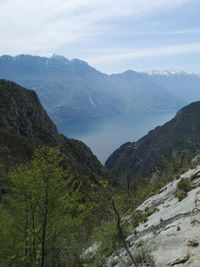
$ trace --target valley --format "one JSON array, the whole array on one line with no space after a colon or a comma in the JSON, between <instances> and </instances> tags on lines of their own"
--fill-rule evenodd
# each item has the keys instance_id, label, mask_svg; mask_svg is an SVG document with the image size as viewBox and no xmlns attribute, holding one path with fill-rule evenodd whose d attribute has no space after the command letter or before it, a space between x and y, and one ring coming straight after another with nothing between
<instances>
[{"instance_id":1,"label":"valley","mask_svg":"<svg viewBox=\"0 0 200 267\"><path fill-rule=\"evenodd\" d=\"M105 163L106 159L110 156L113 151L117 149L121 145L129 140L136 141L140 138L146 134L151 130L159 125L163 124L169 120L175 115L176 111L166 111L142 112L136 111L133 112L111 115L89 118L87 119L71 120L61 123L57 123L59 131L69 137L78 139L82 141L87 144L102 163Z\"/></svg>"},{"instance_id":2,"label":"valley","mask_svg":"<svg viewBox=\"0 0 200 267\"><path fill-rule=\"evenodd\" d=\"M66 1L62 0L0 0L0 207L0 267L200 267L200 46L200 0L109 0L105 1L85 0Z\"/></svg>"}]
</instances>

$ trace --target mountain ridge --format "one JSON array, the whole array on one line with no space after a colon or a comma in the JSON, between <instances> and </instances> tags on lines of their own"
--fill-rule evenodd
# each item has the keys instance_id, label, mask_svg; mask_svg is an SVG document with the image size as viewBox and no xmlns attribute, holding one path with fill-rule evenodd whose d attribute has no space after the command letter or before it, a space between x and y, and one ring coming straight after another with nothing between
<instances>
[{"instance_id":1,"label":"mountain ridge","mask_svg":"<svg viewBox=\"0 0 200 267\"><path fill-rule=\"evenodd\" d=\"M179 96L175 96L160 85L143 74L132 71L128 71L122 74L118 74L108 75L97 70L84 61L76 59L69 60L62 56L55 55L50 58L26 55L19 55L15 57L7 56L0 57L0 78L4 79L11 80L27 88L35 90L45 108L51 116L56 122L85 117L108 115L138 110L144 111L149 110L158 110L180 108L185 102Z\"/></svg>"},{"instance_id":2,"label":"mountain ridge","mask_svg":"<svg viewBox=\"0 0 200 267\"><path fill-rule=\"evenodd\" d=\"M14 165L25 163L31 159L33 152L37 147L44 146L54 147L57 146L61 149L65 156L65 160L75 177L78 177L82 179L93 179L95 182L105 176L106 172L104 168L88 147L80 141L68 138L58 133L57 129L42 106L36 93L33 91L23 88L15 83L4 80L0 80L0 163L1 161L0 168L5 169L9 171Z\"/></svg>"},{"instance_id":3,"label":"mountain ridge","mask_svg":"<svg viewBox=\"0 0 200 267\"><path fill-rule=\"evenodd\" d=\"M199 118L200 112L200 101L196 101L186 106L179 110L174 118L163 125L157 127L135 142L128 142L122 145L110 155L105 164L105 166L115 174L131 173L131 172L136 175L140 175L144 177L148 176L149 177L156 168L160 166L163 161L169 159L174 156L177 156L186 150L194 157L200 148L200 122Z\"/></svg>"}]
</instances>

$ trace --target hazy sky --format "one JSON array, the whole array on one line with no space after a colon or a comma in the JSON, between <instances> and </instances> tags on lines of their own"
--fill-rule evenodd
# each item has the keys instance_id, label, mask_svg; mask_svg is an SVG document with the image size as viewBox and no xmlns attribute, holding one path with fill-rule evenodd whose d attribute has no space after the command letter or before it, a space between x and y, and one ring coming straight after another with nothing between
<instances>
[{"instance_id":1,"label":"hazy sky","mask_svg":"<svg viewBox=\"0 0 200 267\"><path fill-rule=\"evenodd\" d=\"M68 58L79 58L85 60L90 64L100 70L108 73L119 72L128 69L138 70L167 69L183 70L187 71L200 73L200 0L0 0L0 54L12 54L10 55L25 54L48 55L53 53L66 56Z\"/></svg>"}]
</instances>

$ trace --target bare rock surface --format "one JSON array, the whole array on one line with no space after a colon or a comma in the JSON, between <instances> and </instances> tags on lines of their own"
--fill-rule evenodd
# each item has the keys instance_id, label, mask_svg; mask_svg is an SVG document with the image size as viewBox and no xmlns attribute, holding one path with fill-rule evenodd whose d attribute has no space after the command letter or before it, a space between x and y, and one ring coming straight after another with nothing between
<instances>
[{"instance_id":1,"label":"bare rock surface","mask_svg":"<svg viewBox=\"0 0 200 267\"><path fill-rule=\"evenodd\" d=\"M168 263L169 266L173 266L178 264L187 262L189 258L189 257L190 256L186 255L180 258L178 258L173 261Z\"/></svg>"},{"instance_id":2,"label":"bare rock surface","mask_svg":"<svg viewBox=\"0 0 200 267\"><path fill-rule=\"evenodd\" d=\"M177 184L181 178L189 179L200 171L200 165L193 169L189 170L180 177L180 179L173 181L161 189L159 193L151 197L142 203L136 210L145 210L145 208L157 207L157 211L149 217L147 221L139 225L136 229L137 234L133 234L127 238L127 242L129 245L132 253L137 250L137 244L142 241L150 252L154 259L156 267L166 267L170 266L183 267L200 267L200 248L199 244L200 240L200 222L200 213L197 211L192 215L195 216L195 221L192 221L191 216L192 212L195 207L195 201L197 193L200 189L199 185L200 179L198 176L193 180L193 188L183 200L179 201L174 194L177 189ZM132 266L128 264L125 265L119 261L118 263L111 266L120 267ZM127 262L127 256L125 252L121 252L121 257Z\"/></svg>"}]
</instances>

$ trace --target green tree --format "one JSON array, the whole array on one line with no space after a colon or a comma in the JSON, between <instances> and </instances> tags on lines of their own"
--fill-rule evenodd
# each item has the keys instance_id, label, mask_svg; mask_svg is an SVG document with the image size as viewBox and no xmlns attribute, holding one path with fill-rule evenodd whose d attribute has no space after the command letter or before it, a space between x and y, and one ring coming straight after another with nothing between
<instances>
[{"instance_id":1,"label":"green tree","mask_svg":"<svg viewBox=\"0 0 200 267\"><path fill-rule=\"evenodd\" d=\"M64 158L58 148L41 148L35 152L34 157L30 164L17 167L10 175L10 188L1 206L0 241L4 246L0 255L3 262L0 266L66 266L66 259L63 255L67 255L68 250L72 253L72 248L68 246L76 238L75 234L82 224L89 211L87 203L83 203L83 197L80 190L81 184L71 176L66 167L63 168L64 162Z\"/></svg>"}]
</instances>

